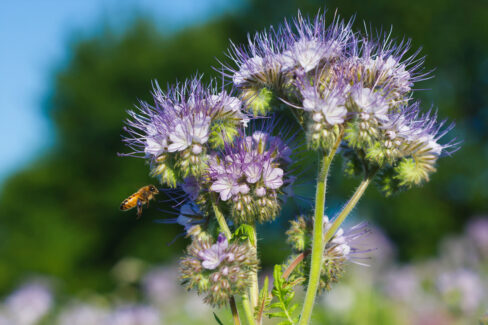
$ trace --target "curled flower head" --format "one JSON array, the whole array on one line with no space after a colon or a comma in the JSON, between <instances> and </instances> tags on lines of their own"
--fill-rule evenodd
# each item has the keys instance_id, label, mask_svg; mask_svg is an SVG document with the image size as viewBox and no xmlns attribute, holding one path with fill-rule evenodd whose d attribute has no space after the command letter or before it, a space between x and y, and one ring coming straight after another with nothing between
<instances>
[{"instance_id":1,"label":"curled flower head","mask_svg":"<svg viewBox=\"0 0 488 325\"><path fill-rule=\"evenodd\" d=\"M459 145L453 140L442 143L442 138L453 128L453 124L446 125L445 121L438 122L436 114L431 112L424 114L420 112L419 103L417 102L390 116L388 121L382 124L381 131L373 144L366 151L366 158L379 165L386 165L379 175L379 183L381 188L386 195L390 195L400 190L413 187L429 180L431 174L436 170L435 166L438 159L446 155L450 155L458 149Z\"/></svg>"},{"instance_id":2,"label":"curled flower head","mask_svg":"<svg viewBox=\"0 0 488 325\"><path fill-rule=\"evenodd\" d=\"M408 94L417 82L430 78L430 72L426 72L423 66L424 61L424 57L419 57L420 49L411 53L411 40L402 40L396 43L391 37L391 32L372 36L373 32L367 33L359 41L355 43L349 60L352 70L368 88L390 88L394 98L400 98Z\"/></svg>"},{"instance_id":3,"label":"curled flower head","mask_svg":"<svg viewBox=\"0 0 488 325\"><path fill-rule=\"evenodd\" d=\"M268 133L260 131L256 131L247 137L244 133L233 142L226 145L226 149L220 154L212 156L209 160L209 177L211 181L210 191L217 193L222 201L230 207L232 217L237 223L258 221L262 222L271 220L277 216L280 205L278 196L283 190L286 185L290 185L291 178L286 175L283 169L290 161L290 149L280 138L272 136Z\"/></svg>"},{"instance_id":4,"label":"curled flower head","mask_svg":"<svg viewBox=\"0 0 488 325\"><path fill-rule=\"evenodd\" d=\"M205 302L214 306L221 306L226 304L232 295L241 295L248 289L251 284L252 272L254 272L258 264L255 252L247 243L243 244L235 242L229 243L226 237L221 233L214 244L211 239L194 239L192 243L187 250L187 256L180 261L181 279L184 286L188 289L194 289L200 294L206 294Z\"/></svg>"},{"instance_id":5,"label":"curled flower head","mask_svg":"<svg viewBox=\"0 0 488 325\"><path fill-rule=\"evenodd\" d=\"M160 177L162 182L174 187L186 176L198 176L203 173L208 150L217 148L223 145L224 138L231 139L237 134L237 130L243 125L247 124L248 119L242 112L242 101L223 90L219 91L213 81L208 88L202 84L199 77L170 88L164 93L156 84L153 94L154 105L142 102L138 112L130 111L132 119L127 122L128 126L126 130L130 135L123 140L134 150L133 155L142 155L152 163L152 174Z\"/></svg>"}]
</instances>

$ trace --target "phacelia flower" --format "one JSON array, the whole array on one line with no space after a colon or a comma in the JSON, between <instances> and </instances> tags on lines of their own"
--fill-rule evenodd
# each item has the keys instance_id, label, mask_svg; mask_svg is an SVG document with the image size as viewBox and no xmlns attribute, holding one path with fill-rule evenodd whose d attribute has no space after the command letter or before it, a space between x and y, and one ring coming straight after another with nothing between
<instances>
[{"instance_id":1,"label":"phacelia flower","mask_svg":"<svg viewBox=\"0 0 488 325\"><path fill-rule=\"evenodd\" d=\"M222 147L225 139L231 139L236 135L240 127L247 124L248 118L242 112L242 101L223 90L219 91L212 82L209 87L205 87L197 77L182 84L178 84L164 92L156 85L153 93L154 105L142 102L138 112L129 112L132 118L127 122L129 137L124 139L128 146L134 150L133 155L141 155L150 161L152 168L152 174L160 177L161 182L173 187L187 176L200 176L205 169L208 150Z\"/></svg>"},{"instance_id":2,"label":"phacelia flower","mask_svg":"<svg viewBox=\"0 0 488 325\"><path fill-rule=\"evenodd\" d=\"M243 134L232 143L227 144L225 150L220 154L212 156L209 160L209 177L211 182L210 191L217 193L222 201L230 207L231 215L236 223L257 221L262 222L271 220L277 216L280 207L278 195L282 192L284 187L290 185L291 178L287 176L283 169L289 162L290 150L279 137L272 136L265 132L255 131L250 137Z\"/></svg>"},{"instance_id":3,"label":"phacelia flower","mask_svg":"<svg viewBox=\"0 0 488 325\"><path fill-rule=\"evenodd\" d=\"M452 140L442 144L441 139L452 129L453 125L445 125L445 121L438 122L436 114L430 113L424 114L420 113L419 103L417 102L403 109L399 113L390 115L389 121L383 124L382 128L372 146L366 149L366 158L375 163L382 165L387 164L380 174L379 181L381 189L388 195L402 189L407 189L420 184L429 180L431 173L436 172L435 164L439 158L454 153L458 148L458 144Z\"/></svg>"},{"instance_id":4,"label":"phacelia flower","mask_svg":"<svg viewBox=\"0 0 488 325\"><path fill-rule=\"evenodd\" d=\"M248 243L229 242L223 234L219 234L216 244L210 239L194 239L192 243L187 249L187 255L180 261L181 279L184 286L189 290L194 289L200 294L206 294L204 301L209 304L215 306L222 306L228 303L230 297L234 295L241 295L248 289L251 284L252 273L256 270L258 263L255 250L250 247Z\"/></svg>"},{"instance_id":5,"label":"phacelia flower","mask_svg":"<svg viewBox=\"0 0 488 325\"><path fill-rule=\"evenodd\" d=\"M332 284L338 281L344 272L344 264L348 261L355 263L361 264L360 259L368 258L363 255L372 249L360 249L358 240L366 234L370 232L366 224L359 224L347 230L339 228L331 239L327 242L324 250L322 270L319 289L324 290L330 290ZM301 253L308 256L310 251L310 247L312 240L313 222L312 218L308 218L301 216L296 219L298 220L291 221L291 227L286 233L288 236L288 243L290 243L294 251L295 256ZM310 262L310 258L305 258L301 266L294 271L299 276L308 276L309 272ZM324 234L333 225L326 216L324 216Z\"/></svg>"},{"instance_id":6,"label":"phacelia flower","mask_svg":"<svg viewBox=\"0 0 488 325\"><path fill-rule=\"evenodd\" d=\"M345 53L352 36L351 22L346 23L336 17L328 26L325 22L325 15L319 15L312 21L304 17L299 13L298 18L289 23L286 21L276 29L272 27L267 31L256 33L253 37L249 37L247 47L239 47L232 44L229 55L235 66L225 66L225 74L232 80L234 84L241 92L241 97L247 101L247 106L255 115L266 115L272 108L272 99L277 96L282 97L293 92L293 83L295 78L329 66Z\"/></svg>"},{"instance_id":7,"label":"phacelia flower","mask_svg":"<svg viewBox=\"0 0 488 325\"><path fill-rule=\"evenodd\" d=\"M309 143L314 150L320 148L327 151L333 147L339 137L342 126L348 118L349 113L346 104L349 94L349 85L343 84L338 84L320 76L322 72L318 72L314 80L310 82L309 77L298 79L297 84L302 100L302 106L295 107L306 112L308 128L307 137Z\"/></svg>"}]
</instances>

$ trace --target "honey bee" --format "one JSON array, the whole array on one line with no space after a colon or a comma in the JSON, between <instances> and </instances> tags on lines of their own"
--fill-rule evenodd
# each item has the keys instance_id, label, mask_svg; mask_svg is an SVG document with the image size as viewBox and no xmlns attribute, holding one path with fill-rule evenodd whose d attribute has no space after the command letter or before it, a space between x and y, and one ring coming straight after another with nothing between
<instances>
[{"instance_id":1,"label":"honey bee","mask_svg":"<svg viewBox=\"0 0 488 325\"><path fill-rule=\"evenodd\" d=\"M148 185L139 189L138 191L131 195L122 202L120 206L120 210L126 211L131 209L137 206L137 220L142 216L142 210L144 203L148 208L149 204L149 201L155 198L155 197L159 192L157 188L153 185Z\"/></svg>"}]
</instances>

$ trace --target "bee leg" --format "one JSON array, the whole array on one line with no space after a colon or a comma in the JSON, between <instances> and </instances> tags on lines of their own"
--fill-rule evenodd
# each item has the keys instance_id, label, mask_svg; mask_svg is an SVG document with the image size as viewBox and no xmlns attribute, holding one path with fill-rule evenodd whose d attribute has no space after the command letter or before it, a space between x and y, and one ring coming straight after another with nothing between
<instances>
[{"instance_id":1,"label":"bee leg","mask_svg":"<svg viewBox=\"0 0 488 325\"><path fill-rule=\"evenodd\" d=\"M143 203L138 198L137 203L137 218L135 219L140 219L142 215L142 213Z\"/></svg>"}]
</instances>

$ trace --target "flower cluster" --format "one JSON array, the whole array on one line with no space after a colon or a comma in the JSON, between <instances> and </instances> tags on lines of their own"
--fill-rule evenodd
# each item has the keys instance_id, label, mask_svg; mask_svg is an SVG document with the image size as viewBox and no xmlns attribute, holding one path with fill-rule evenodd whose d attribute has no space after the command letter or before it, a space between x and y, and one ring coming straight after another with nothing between
<instances>
[{"instance_id":1,"label":"flower cluster","mask_svg":"<svg viewBox=\"0 0 488 325\"><path fill-rule=\"evenodd\" d=\"M205 169L208 150L221 147L226 139L231 139L235 136L242 125L246 125L249 120L241 110L243 103L237 98L232 96L224 90L219 91L211 83L210 87L205 87L198 77L170 88L164 93L157 85L153 91L154 105L142 102L138 112L129 112L132 118L128 123L126 130L130 136L125 139L126 143L134 150L134 154L141 154L152 162L152 175L160 177L162 183L174 187L187 176L201 176Z\"/></svg>"},{"instance_id":2,"label":"flower cluster","mask_svg":"<svg viewBox=\"0 0 488 325\"><path fill-rule=\"evenodd\" d=\"M210 190L219 194L221 200L229 203L231 215L237 223L249 223L270 221L277 216L280 206L278 198L278 194L283 191L283 188L290 185L292 178L286 176L283 168L290 162L290 150L281 139L261 131L256 131L251 135L238 137L235 142L229 143L221 154L212 156L209 161L209 175L212 184Z\"/></svg>"},{"instance_id":3,"label":"flower cluster","mask_svg":"<svg viewBox=\"0 0 488 325\"><path fill-rule=\"evenodd\" d=\"M364 254L370 251L370 249L362 249L358 247L358 239L362 237L370 231L366 224L358 224L345 231L340 227L330 240L326 244L322 258L322 265L319 286L319 290L330 290L332 284L338 281L341 277L344 271L344 266L347 261L351 261L357 263L358 259L364 258ZM294 251L294 259L299 254L309 255L312 240L313 222L312 218L301 216L294 220L292 220L290 228L286 233L288 236L288 240ZM294 269L295 277L308 277L310 266L310 260L305 258L300 268ZM328 217L324 216L324 233L332 226L332 222L329 221Z\"/></svg>"},{"instance_id":4,"label":"flower cluster","mask_svg":"<svg viewBox=\"0 0 488 325\"><path fill-rule=\"evenodd\" d=\"M248 46L240 48L234 45L230 53L235 67L227 67L227 73L248 104L246 108L255 113L266 114L276 107L274 101L278 99L292 107L301 124L305 124L309 144L312 149L328 151L342 143L348 149L351 168L366 172L383 168L391 170L387 182L394 184L385 189L386 194L390 194L401 188L407 188L429 180L429 174L435 171L435 164L438 158L455 150L457 146L451 142L443 144L438 141L453 127L436 121L436 114L421 114L419 102L411 102L415 83L429 77L429 73L423 70L423 60L418 51L410 54L410 41L393 42L389 34L375 36L354 32L350 23L336 18L327 26L325 16L318 14L314 20L306 19L300 15L291 24L286 21L282 26L259 33L249 40Z\"/></svg>"},{"instance_id":5,"label":"flower cluster","mask_svg":"<svg viewBox=\"0 0 488 325\"><path fill-rule=\"evenodd\" d=\"M196 290L199 294L206 294L205 302L215 306L221 306L226 304L232 295L242 295L250 285L252 272L256 270L258 264L255 251L251 249L247 243L243 244L237 242L229 243L226 237L220 233L216 243L212 243L212 239L200 239L194 240L187 250L187 256L182 259L180 264L181 278L183 284L188 290L192 289Z\"/></svg>"},{"instance_id":6,"label":"flower cluster","mask_svg":"<svg viewBox=\"0 0 488 325\"><path fill-rule=\"evenodd\" d=\"M410 54L410 41L393 42L388 35L373 36L369 33L357 33L352 28L352 21L347 22L337 17L327 24L323 13L310 20L299 14L297 19L249 38L247 46L232 45L229 55L234 66L223 66L223 79L232 84L232 90L215 87L215 81L204 87L199 77L170 88L164 93L156 84L153 94L154 105L142 102L138 112L130 112L125 141L133 151L130 155L142 156L150 163L152 175L158 177L161 183L182 191L174 197L175 218L161 221L181 224L192 241L180 263L180 277L184 286L205 296L205 302L214 306L222 306L230 302L235 312L233 296L241 296L245 309L257 312L245 314L259 323L264 311L275 308L281 309L268 315L293 319L292 288L310 277L301 317L300 325L309 319L317 290L327 290L342 276L346 261L355 261L368 250L360 249L356 240L369 231L363 223L346 231L339 227L363 194L375 175L381 188L388 195L428 181L438 158L455 150L457 145L452 142L444 143L440 141L453 127L437 120L436 112L422 113L419 102L413 100L414 83L430 77L423 69L423 59L415 52ZM296 152L290 145L292 130L304 130L297 140L307 139L308 148L319 152L320 170L318 175L314 218L299 217L286 233L295 253L284 273L279 264L275 269L273 295L281 303L272 304L266 289L259 293L256 224L274 220L280 212L284 194L290 194L295 178L291 171L298 165L294 159ZM345 157L346 174L363 174L363 181L337 218L335 227L323 214L327 173L337 151ZM273 119L275 111L280 113L280 120ZM322 254L314 251L319 247L324 249Z\"/></svg>"}]
</instances>

